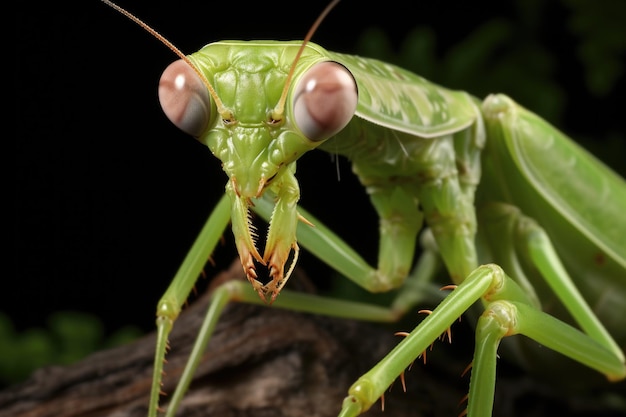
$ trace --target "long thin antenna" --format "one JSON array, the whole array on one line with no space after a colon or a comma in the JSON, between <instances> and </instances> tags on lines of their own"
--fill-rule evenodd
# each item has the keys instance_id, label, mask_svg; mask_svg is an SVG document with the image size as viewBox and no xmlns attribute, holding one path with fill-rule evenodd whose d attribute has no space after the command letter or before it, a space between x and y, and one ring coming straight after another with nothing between
<instances>
[{"instance_id":1,"label":"long thin antenna","mask_svg":"<svg viewBox=\"0 0 626 417\"><path fill-rule=\"evenodd\" d=\"M215 102L219 114L224 118L228 118L229 113L224 106L221 100L214 89L211 84L205 76L182 51L167 39L143 21L128 11L109 0L100 0L104 3L125 16L129 19L134 22L162 43L172 51L186 63L190 66L199 77L208 90Z\"/></svg>"},{"instance_id":2,"label":"long thin antenna","mask_svg":"<svg viewBox=\"0 0 626 417\"><path fill-rule=\"evenodd\" d=\"M272 113L272 118L275 120L281 120L289 88L292 80L296 65L300 58L306 46L321 23L333 8L338 4L340 0L333 0L322 12L318 17L309 30L302 43L295 57L289 72L280 98Z\"/></svg>"}]
</instances>

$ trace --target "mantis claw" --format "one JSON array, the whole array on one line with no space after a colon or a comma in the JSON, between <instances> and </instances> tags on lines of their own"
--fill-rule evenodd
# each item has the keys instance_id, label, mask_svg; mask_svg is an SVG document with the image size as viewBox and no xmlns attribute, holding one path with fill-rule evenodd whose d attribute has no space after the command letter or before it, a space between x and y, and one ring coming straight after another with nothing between
<instances>
[{"instance_id":1,"label":"mantis claw","mask_svg":"<svg viewBox=\"0 0 626 417\"><path fill-rule=\"evenodd\" d=\"M261 195L266 188L267 182L263 176L254 187L248 184L237 180L238 176L233 176L225 188L231 199L231 215L232 229L243 268L248 280L263 301L270 304L274 302L294 269L298 256L299 250L296 240L296 226L299 219L310 225L310 223L297 214L296 205L299 194L296 180L292 172L287 171L275 185L275 206L269 224L266 243L263 258L259 253L256 244L258 236L255 226L252 222L250 209L255 207L255 199L261 198ZM267 268L270 282L264 283L258 279L255 261ZM293 250L294 252L293 260L286 270L285 266Z\"/></svg>"},{"instance_id":2,"label":"mantis claw","mask_svg":"<svg viewBox=\"0 0 626 417\"><path fill-rule=\"evenodd\" d=\"M299 253L299 247L295 241L294 241L284 256L279 256L275 251L269 258L268 263L270 276L272 279L266 286L266 296L271 295L270 304L273 303L291 275L296 265ZM285 273L285 266L288 256L291 252L292 249L294 252L294 257Z\"/></svg>"},{"instance_id":3,"label":"mantis claw","mask_svg":"<svg viewBox=\"0 0 626 417\"><path fill-rule=\"evenodd\" d=\"M248 280L263 301L267 303L272 304L286 283L294 269L298 258L299 248L295 241L289 245L281 244L271 245L266 248L265 256L262 259L254 245L253 240L243 238L238 246L242 266ZM266 267L271 280L264 284L258 279L256 268L255 260ZM285 272L285 267L292 250L294 251L293 259ZM246 230L251 233L249 226Z\"/></svg>"},{"instance_id":4,"label":"mantis claw","mask_svg":"<svg viewBox=\"0 0 626 417\"><path fill-rule=\"evenodd\" d=\"M258 280L258 276L256 272L256 267L254 263L254 259L258 260L264 264L257 251L253 245L253 253L248 249L247 245L241 245L240 250L240 258L242 266L248 280L263 301L266 301L266 297L264 295L264 285Z\"/></svg>"}]
</instances>

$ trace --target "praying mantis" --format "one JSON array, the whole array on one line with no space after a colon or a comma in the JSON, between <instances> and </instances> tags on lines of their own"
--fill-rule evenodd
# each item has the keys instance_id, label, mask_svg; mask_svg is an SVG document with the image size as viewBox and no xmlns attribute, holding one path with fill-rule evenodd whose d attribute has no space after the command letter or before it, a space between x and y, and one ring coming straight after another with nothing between
<instances>
[{"instance_id":1,"label":"praying mantis","mask_svg":"<svg viewBox=\"0 0 626 417\"><path fill-rule=\"evenodd\" d=\"M338 414L355 417L370 408L421 354L464 313L477 303L483 310L476 324L476 344L466 411L469 416L491 415L497 354L501 338L522 334L616 381L626 377L623 349L625 336L618 322L603 323L602 311L619 307L626 282L626 231L619 218L626 208L625 181L571 142L566 136L505 95L491 95L481 101L461 91L447 90L403 69L379 61L331 52L306 40L302 42L218 42L207 46L167 68L160 82L161 103L169 119L206 145L219 158L228 177L225 196L218 203L157 308L158 339L149 416L157 415L160 379L168 335L196 279L230 221L248 283L227 283L216 289L202 331L180 383L169 404L167 414L173 416L223 307L232 300L373 321L394 321L415 308L440 271L431 265L442 260L453 284L444 300L380 362L353 384ZM380 217L380 249L377 269L371 267L333 232L298 205L299 193L294 162L306 152L317 148L348 157ZM288 278L297 261L300 245L360 286L375 293L402 288L389 308L301 295L288 290ZM270 223L263 254L257 247L257 232L250 223L251 210ZM412 264L420 231L424 245L414 270ZM264 281L256 274L260 264L268 268L270 280ZM570 314L576 327L560 320ZM558 305L548 314L541 305ZM577 182L562 173L575 171Z\"/></svg>"}]
</instances>

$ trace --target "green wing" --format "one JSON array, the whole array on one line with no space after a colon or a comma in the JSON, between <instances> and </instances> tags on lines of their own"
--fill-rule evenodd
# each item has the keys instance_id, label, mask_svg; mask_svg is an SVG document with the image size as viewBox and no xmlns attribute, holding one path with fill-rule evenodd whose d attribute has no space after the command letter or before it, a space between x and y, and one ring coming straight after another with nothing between
<instances>
[{"instance_id":1,"label":"green wing","mask_svg":"<svg viewBox=\"0 0 626 417\"><path fill-rule=\"evenodd\" d=\"M498 117L489 116L489 108L493 104L485 104L487 111L486 119L492 133L491 140L498 136L502 137L508 148L508 152L518 169L532 185L534 189L574 227L617 263L626 269L626 224L624 220L626 213L626 182L602 163L540 117L520 106L506 96L490 96L485 103L492 103L508 110L497 113ZM499 123L495 124L488 122L497 119Z\"/></svg>"},{"instance_id":2,"label":"green wing","mask_svg":"<svg viewBox=\"0 0 626 417\"><path fill-rule=\"evenodd\" d=\"M464 92L450 90L434 84L419 76L403 69L377 60L330 52L326 52L329 57L347 67L355 77L358 86L359 98L357 116L376 124L425 138L440 136L461 130L469 126L476 120L477 112L471 96Z\"/></svg>"}]
</instances>

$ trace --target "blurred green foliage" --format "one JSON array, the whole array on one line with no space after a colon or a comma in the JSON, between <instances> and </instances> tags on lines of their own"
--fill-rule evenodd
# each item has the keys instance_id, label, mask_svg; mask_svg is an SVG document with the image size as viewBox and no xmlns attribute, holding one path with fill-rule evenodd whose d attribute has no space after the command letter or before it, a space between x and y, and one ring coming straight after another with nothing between
<instances>
[{"instance_id":1,"label":"blurred green foliage","mask_svg":"<svg viewBox=\"0 0 626 417\"><path fill-rule=\"evenodd\" d=\"M366 56L377 57L410 70L444 86L455 89L470 89L472 94L483 97L494 90L494 86L506 92L528 107L550 120L558 120L564 105L565 95L554 82L556 66L554 53L547 48L542 41L542 33L549 25L549 15L545 11L549 2L540 1L516 0L516 20L496 18L479 25L461 41L442 55L437 53L437 34L429 27L416 27L397 48L383 30L375 27L364 31L354 53ZM577 54L586 71L586 87L594 96L605 96L624 75L624 62L626 51L625 23L626 19L626 3L622 0L602 0L595 2L584 0L561 0L571 14L567 17L569 31L578 41Z\"/></svg>"},{"instance_id":2,"label":"blurred green foliage","mask_svg":"<svg viewBox=\"0 0 626 417\"><path fill-rule=\"evenodd\" d=\"M98 350L121 345L136 339L142 333L137 329L130 326L122 328L105 338L103 325L97 317L85 313L66 311L59 311L48 318L46 328L31 328L17 333L11 320L7 315L0 313L0 385L10 385L24 380L35 370L42 367L56 365L68 365L77 361Z\"/></svg>"},{"instance_id":3,"label":"blurred green foliage","mask_svg":"<svg viewBox=\"0 0 626 417\"><path fill-rule=\"evenodd\" d=\"M626 3L622 0L603 0L595 2L584 0L562 0L572 10L572 17L569 22L571 31L581 39L578 51L579 57L586 67L586 74L587 88L596 95L601 96L609 94L615 84L624 74L624 65L626 56L626 37L624 33L624 29L626 22Z\"/></svg>"}]
</instances>

